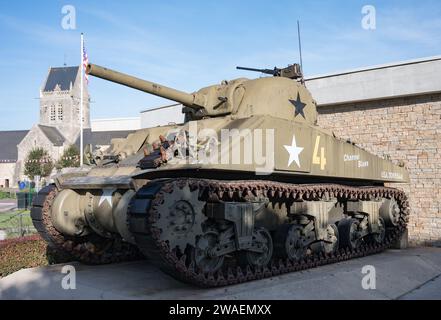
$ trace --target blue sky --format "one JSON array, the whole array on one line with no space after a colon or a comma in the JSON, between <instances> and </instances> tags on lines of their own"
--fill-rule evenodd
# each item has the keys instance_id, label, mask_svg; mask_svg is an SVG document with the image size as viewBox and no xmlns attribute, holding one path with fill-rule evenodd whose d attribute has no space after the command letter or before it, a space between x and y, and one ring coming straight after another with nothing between
<instances>
[{"instance_id":1,"label":"blue sky","mask_svg":"<svg viewBox=\"0 0 441 320\"><path fill-rule=\"evenodd\" d=\"M39 89L50 66L62 66L65 59L68 65L79 64L79 40L81 31L85 33L86 45L91 62L112 68L189 92L222 80L244 76L251 77L260 75L235 70L236 65L267 68L286 65L298 61L296 19L301 20L304 69L306 76L441 54L441 5L440 1L342 1L234 0L110 1L11 1L1 0L0 5L0 112L0 130L29 129L38 119L38 101ZM100 80L92 77L89 89L92 98L91 119L138 116L139 111L164 104L165 100ZM364 5L373 5L376 9L376 30L364 30L361 26L362 15L361 10ZM76 8L76 30L65 30L61 27L62 7L69 4Z\"/></svg>"}]
</instances>

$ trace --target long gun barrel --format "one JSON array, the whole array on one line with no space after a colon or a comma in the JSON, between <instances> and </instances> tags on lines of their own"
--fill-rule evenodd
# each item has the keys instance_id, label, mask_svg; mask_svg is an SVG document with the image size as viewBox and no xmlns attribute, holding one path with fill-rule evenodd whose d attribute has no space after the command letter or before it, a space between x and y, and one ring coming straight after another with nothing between
<instances>
[{"instance_id":1,"label":"long gun barrel","mask_svg":"<svg viewBox=\"0 0 441 320\"><path fill-rule=\"evenodd\" d=\"M195 106L203 107L203 101L204 99L197 94L191 94L184 92L155 83L145 80L140 79L135 77L93 64L89 64L86 70L87 74L126 86L135 89L161 97L178 102L190 107Z\"/></svg>"}]
</instances>

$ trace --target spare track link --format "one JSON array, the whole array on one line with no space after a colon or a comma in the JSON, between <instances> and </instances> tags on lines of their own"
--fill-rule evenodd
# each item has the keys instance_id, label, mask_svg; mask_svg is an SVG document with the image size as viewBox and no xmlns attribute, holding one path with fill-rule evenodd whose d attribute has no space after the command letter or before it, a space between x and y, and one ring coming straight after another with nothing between
<instances>
[{"instance_id":1,"label":"spare track link","mask_svg":"<svg viewBox=\"0 0 441 320\"><path fill-rule=\"evenodd\" d=\"M139 190L129 206L129 226L141 251L156 265L165 272L185 282L202 287L216 287L230 285L269 277L351 259L381 252L391 246L405 231L409 213L407 197L401 190L384 187L354 187L330 184L312 185L296 185L276 182L248 181L237 181L233 182L195 179L188 178L162 181L152 181ZM152 225L157 221L159 214L155 209L161 202L165 193L170 193L174 185L174 181L179 187L188 184L191 190L198 190L200 199L212 201L216 199L224 201L246 201L248 197L263 196L274 202L288 202L296 200L318 200L324 197L336 197L340 200L368 200L376 197L395 198L400 208L400 220L396 227L388 228L385 240L380 244L365 243L357 249L338 249L337 253L327 254L322 253L311 255L299 262L295 262L288 259L273 261L266 268L238 267L226 267L214 274L204 274L195 269L193 264L187 265L185 255L177 256L176 251L170 251L168 244L160 239L160 231Z\"/></svg>"},{"instance_id":2,"label":"spare track link","mask_svg":"<svg viewBox=\"0 0 441 320\"><path fill-rule=\"evenodd\" d=\"M88 264L105 264L109 263L133 260L143 258L136 247L125 242L117 237L110 239L103 238L95 234L78 238L70 238L59 233L52 224L50 214L50 210L53 202L58 191L55 185L49 185L41 190L34 199L31 210L31 217L34 225L41 236L48 244L52 248L62 255L62 259L73 259Z\"/></svg>"}]
</instances>

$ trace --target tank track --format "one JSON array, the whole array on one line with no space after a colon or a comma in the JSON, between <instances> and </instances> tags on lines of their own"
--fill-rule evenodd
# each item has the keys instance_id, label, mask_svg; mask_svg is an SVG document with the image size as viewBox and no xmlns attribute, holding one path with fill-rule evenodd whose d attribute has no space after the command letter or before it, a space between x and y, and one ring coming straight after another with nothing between
<instances>
[{"instance_id":1,"label":"tank track","mask_svg":"<svg viewBox=\"0 0 441 320\"><path fill-rule=\"evenodd\" d=\"M275 276L282 274L365 256L381 252L395 243L405 230L408 220L409 210L407 196L400 190L384 187L355 187L331 184L305 185L298 185L267 181L236 181L234 182L183 178L179 179L151 181L139 190L132 201L128 211L129 226L140 249L149 259L153 263L165 272L182 281L201 287L220 287ZM358 249L341 248L332 254L315 253L297 262L287 259L273 260L266 268L227 265L215 273L205 274L195 268L193 263L189 263L186 255L169 249L168 243L160 240L160 230L152 225L159 219L160 215L156 208L163 202L165 193L171 193L175 185L182 189L187 183L192 191L196 190L199 194L199 198L205 201L246 201L251 198L260 196L267 197L271 202L286 203L297 200L319 200L327 196L336 197L343 200L368 200L376 197L395 198L400 208L400 217L397 226L387 229L384 241L379 244L365 242Z\"/></svg>"},{"instance_id":2,"label":"tank track","mask_svg":"<svg viewBox=\"0 0 441 320\"><path fill-rule=\"evenodd\" d=\"M52 224L50 216L50 210L54 199L58 192L56 185L49 185L41 190L33 202L31 210L31 217L34 225L41 236L48 244L53 249L60 255L62 260L73 259L88 264L106 264L116 262L128 261L143 258L137 247L125 242L120 238L116 236L111 239L104 238L94 234L79 238L70 238L59 233Z\"/></svg>"}]
</instances>

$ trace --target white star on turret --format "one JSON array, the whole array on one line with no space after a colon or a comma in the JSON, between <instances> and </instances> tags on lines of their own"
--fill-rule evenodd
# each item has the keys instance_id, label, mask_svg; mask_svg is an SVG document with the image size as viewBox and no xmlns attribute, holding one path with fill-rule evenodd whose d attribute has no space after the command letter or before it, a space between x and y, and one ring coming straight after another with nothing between
<instances>
[{"instance_id":1,"label":"white star on turret","mask_svg":"<svg viewBox=\"0 0 441 320\"><path fill-rule=\"evenodd\" d=\"M107 201L111 208L112 206L112 196L116 189L103 189L103 192L99 202L98 206L101 206L102 202L103 203Z\"/></svg>"},{"instance_id":2,"label":"white star on turret","mask_svg":"<svg viewBox=\"0 0 441 320\"><path fill-rule=\"evenodd\" d=\"M284 148L288 151L289 155L288 167L295 161L298 166L299 167L300 167L300 163L299 156L301 152L302 152L304 148L300 147L298 147L297 148L295 135L293 135L292 144L290 145L284 145Z\"/></svg>"}]
</instances>

